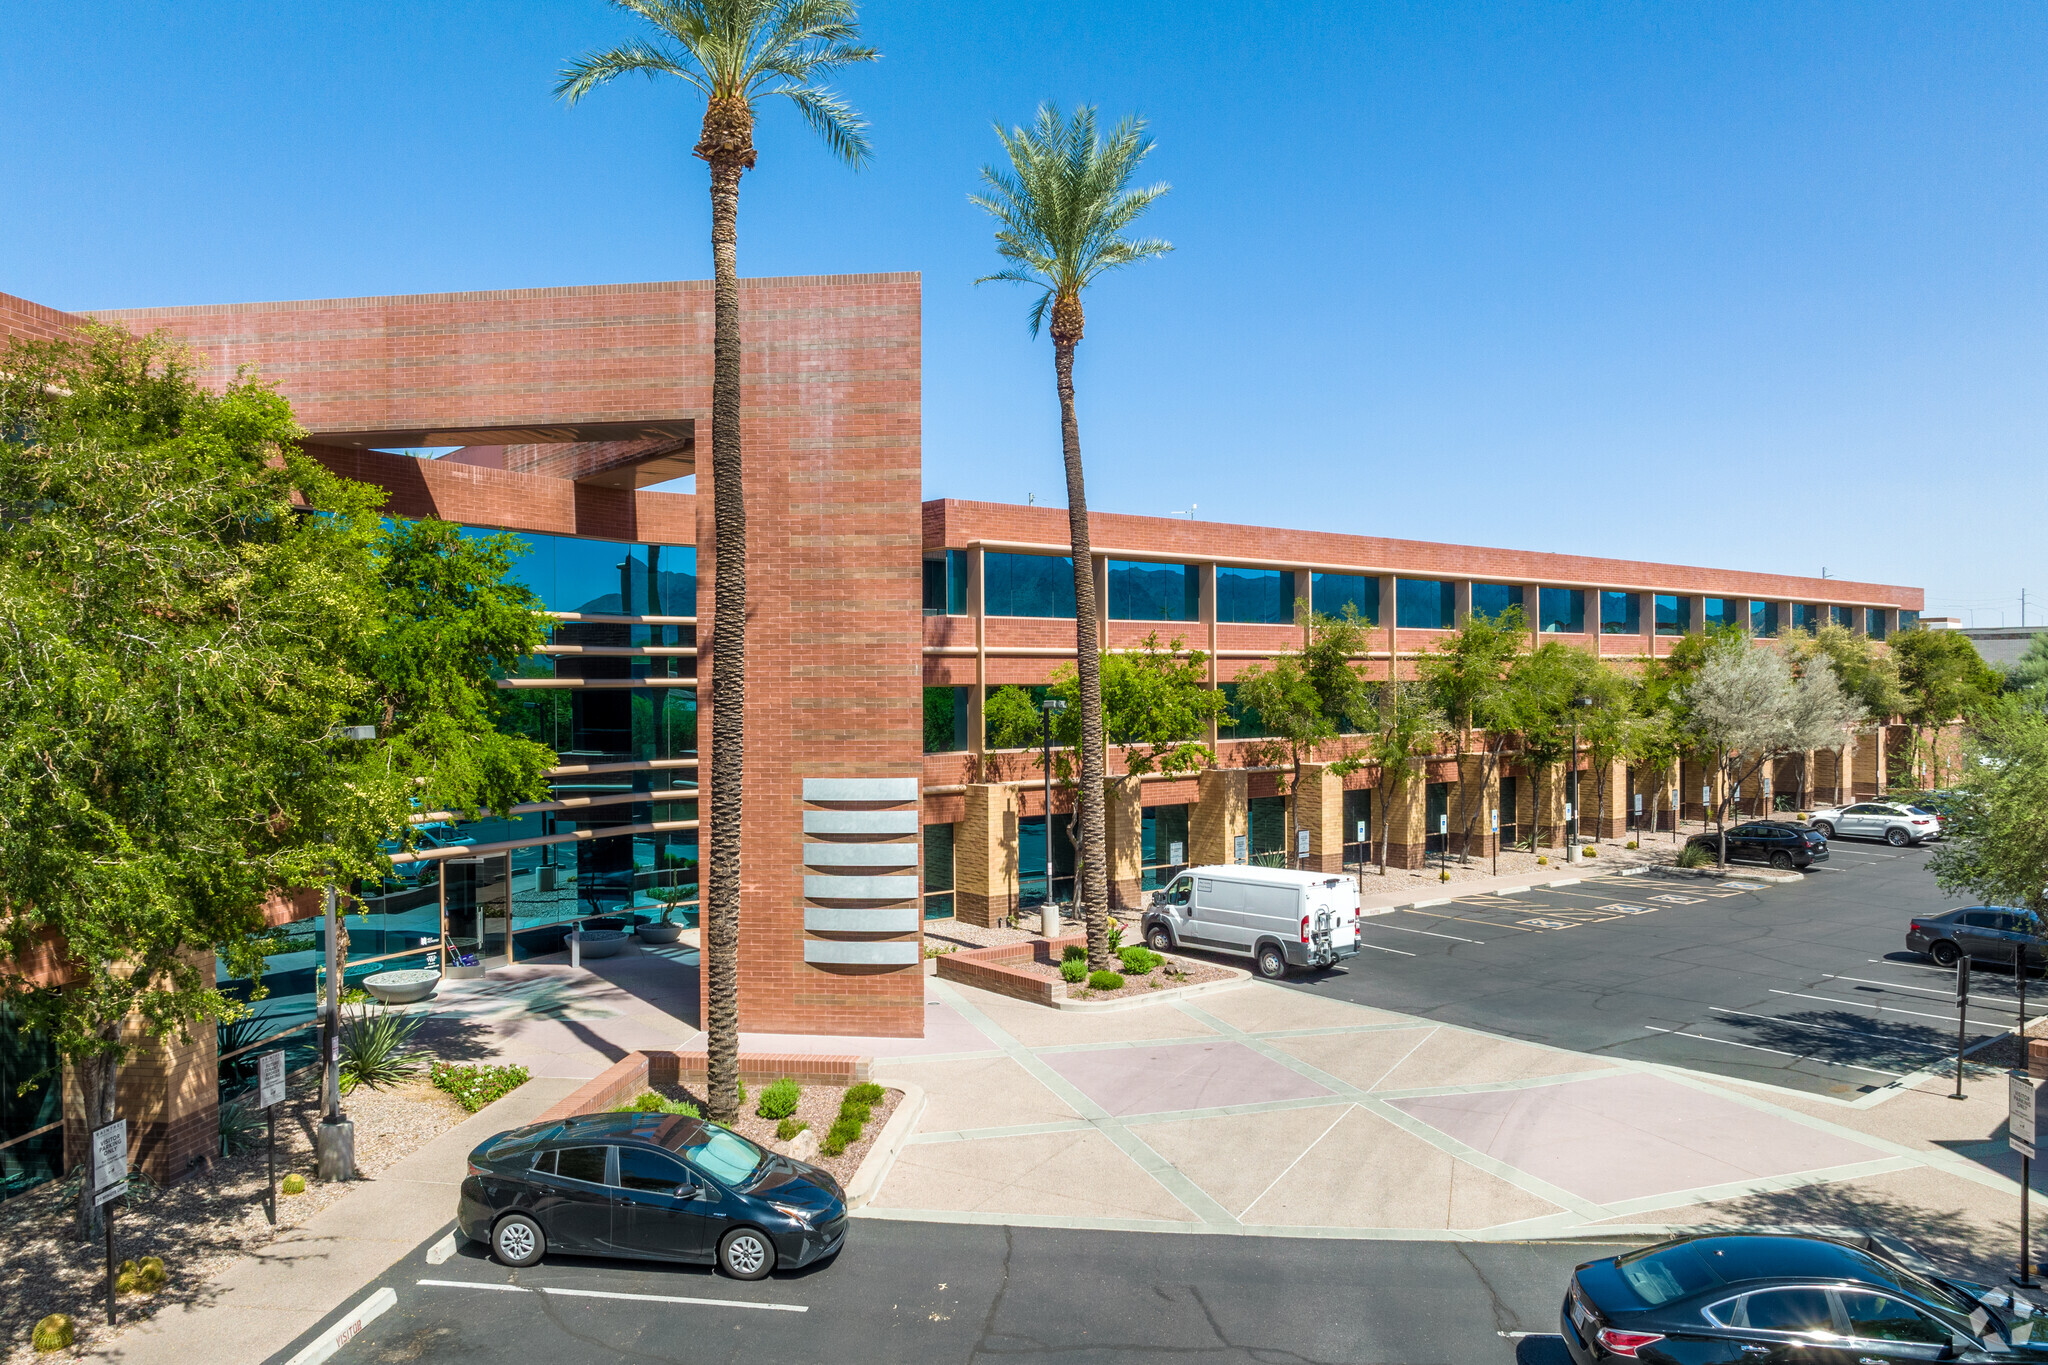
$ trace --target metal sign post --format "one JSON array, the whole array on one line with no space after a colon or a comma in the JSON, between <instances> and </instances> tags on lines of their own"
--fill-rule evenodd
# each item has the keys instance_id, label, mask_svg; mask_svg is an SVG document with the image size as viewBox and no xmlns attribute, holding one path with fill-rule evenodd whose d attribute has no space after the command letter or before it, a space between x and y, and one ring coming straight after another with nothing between
<instances>
[{"instance_id":1,"label":"metal sign post","mask_svg":"<svg viewBox=\"0 0 2048 1365\"><path fill-rule=\"evenodd\" d=\"M105 1288L107 1319L110 1326L117 1323L115 1242L113 1201L125 1193L128 1167L127 1123L125 1119L118 1119L92 1132L90 1141L95 1205L102 1210L105 1233Z\"/></svg>"},{"instance_id":2,"label":"metal sign post","mask_svg":"<svg viewBox=\"0 0 2048 1365\"><path fill-rule=\"evenodd\" d=\"M1440 864L1440 870L1447 871L1448 865L1448 814L1439 814L1439 835L1442 842L1442 860Z\"/></svg>"},{"instance_id":3,"label":"metal sign post","mask_svg":"<svg viewBox=\"0 0 2048 1365\"><path fill-rule=\"evenodd\" d=\"M1308 828L1298 828L1297 833L1297 845L1296 852L1298 858L1306 860L1310 854L1311 832Z\"/></svg>"},{"instance_id":4,"label":"metal sign post","mask_svg":"<svg viewBox=\"0 0 2048 1365\"><path fill-rule=\"evenodd\" d=\"M2016 1070L2009 1074L2009 1146L2021 1156L2019 1247L2018 1273L2011 1280L2018 1287L2034 1288L2038 1286L2031 1276L2029 1237L2029 1197L2031 1181L2031 1160L2035 1154L2037 1118L2043 1086L2025 1070Z\"/></svg>"},{"instance_id":5,"label":"metal sign post","mask_svg":"<svg viewBox=\"0 0 2048 1365\"><path fill-rule=\"evenodd\" d=\"M1673 822L1671 832L1671 839L1674 843L1681 819L1681 811L1679 803L1679 789L1676 785L1669 789L1673 816Z\"/></svg>"},{"instance_id":6,"label":"metal sign post","mask_svg":"<svg viewBox=\"0 0 2048 1365\"><path fill-rule=\"evenodd\" d=\"M1500 841L1500 814L1498 808L1493 808L1491 814L1492 853L1493 872L1496 876L1498 872L1498 857Z\"/></svg>"},{"instance_id":7,"label":"metal sign post","mask_svg":"<svg viewBox=\"0 0 2048 1365\"><path fill-rule=\"evenodd\" d=\"M1971 959L1967 954L1958 958L1956 970L1955 995L1959 1021L1955 1074L1955 1092L1950 1098L1957 1100L1965 1099L1963 1087L1964 1052L1966 1037L1971 965Z\"/></svg>"},{"instance_id":8,"label":"metal sign post","mask_svg":"<svg viewBox=\"0 0 2048 1365\"><path fill-rule=\"evenodd\" d=\"M1633 806L1633 823L1635 830L1639 837L1644 832L1642 820L1643 814L1643 794L1639 792L1634 795Z\"/></svg>"},{"instance_id":9,"label":"metal sign post","mask_svg":"<svg viewBox=\"0 0 2048 1365\"><path fill-rule=\"evenodd\" d=\"M261 1055L258 1060L258 1105L266 1111L268 1133L266 1154L267 1178L266 1215L273 1226L277 1220L277 1195L275 1161L276 1106L283 1100L285 1092L285 1053L281 1050Z\"/></svg>"},{"instance_id":10,"label":"metal sign post","mask_svg":"<svg viewBox=\"0 0 2048 1365\"><path fill-rule=\"evenodd\" d=\"M1368 821L1360 820L1355 823L1356 841L1361 847L1361 855L1360 868L1362 873L1369 859L1370 849L1368 834Z\"/></svg>"}]
</instances>

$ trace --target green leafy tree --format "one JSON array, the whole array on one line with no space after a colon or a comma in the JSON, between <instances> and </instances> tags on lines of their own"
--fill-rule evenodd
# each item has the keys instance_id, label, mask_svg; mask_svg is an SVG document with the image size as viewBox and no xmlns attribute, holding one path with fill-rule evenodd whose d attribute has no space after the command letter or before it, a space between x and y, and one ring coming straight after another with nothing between
<instances>
[{"instance_id":1,"label":"green leafy tree","mask_svg":"<svg viewBox=\"0 0 2048 1365\"><path fill-rule=\"evenodd\" d=\"M1513 660L1506 676L1507 687L1500 705L1502 718L1519 738L1520 752L1532 775L1532 794L1539 817L1531 822L1528 847L1534 852L1539 843L1545 774L1570 757L1574 705L1584 672L1585 651L1554 641L1547 641Z\"/></svg>"},{"instance_id":2,"label":"green leafy tree","mask_svg":"<svg viewBox=\"0 0 2048 1365\"><path fill-rule=\"evenodd\" d=\"M1423 778L1420 758L1434 751L1438 737L1448 727L1442 713L1435 707L1427 685L1409 680L1390 680L1370 685L1368 691L1371 701L1369 724L1359 756L1367 764L1379 768L1379 845L1378 864L1381 875L1386 875L1392 811L1395 800L1404 798L1411 783Z\"/></svg>"},{"instance_id":3,"label":"green leafy tree","mask_svg":"<svg viewBox=\"0 0 2048 1365\"><path fill-rule=\"evenodd\" d=\"M2048 683L2048 631L2033 636L2021 657L2002 669L2003 685L2007 692L2016 692L2039 688Z\"/></svg>"},{"instance_id":4,"label":"green leafy tree","mask_svg":"<svg viewBox=\"0 0 2048 1365\"><path fill-rule=\"evenodd\" d=\"M1272 657L1267 664L1248 667L1236 680L1238 702L1258 712L1268 733L1285 746L1292 769L1287 791L1288 829L1300 827L1299 797L1303 764L1347 729L1356 733L1367 728L1373 715L1372 697L1356 661L1366 655L1368 643L1354 604L1347 604L1342 618L1312 612L1306 618L1307 640L1301 650ZM1363 763L1353 754L1336 759L1331 769L1341 777L1357 770Z\"/></svg>"},{"instance_id":5,"label":"green leafy tree","mask_svg":"<svg viewBox=\"0 0 2048 1365\"><path fill-rule=\"evenodd\" d=\"M1892 637L1891 650L1897 661L1904 702L1898 712L1914 729L1922 786L1940 787L1945 779L1939 744L1939 730L1967 716L1996 696L2002 687L2002 677L1982 660L1971 640L1959 632L1915 628Z\"/></svg>"},{"instance_id":6,"label":"green leafy tree","mask_svg":"<svg viewBox=\"0 0 2048 1365\"><path fill-rule=\"evenodd\" d=\"M530 593L505 581L507 543L465 541L441 524L381 529L380 491L340 479L300 453L289 404L246 373L215 394L199 384L194 359L165 337L90 326L59 342L14 344L0 364L0 586L0 854L0 997L22 1025L44 1032L80 1079L88 1125L112 1119L120 1068L141 1038L159 1039L234 1018L243 1007L217 990L211 960L260 979L268 902L304 887L380 879L391 870L384 846L407 840L415 811L501 809L543 794L552 752L499 730L497 679L544 638ZM375 743L338 742L338 725L378 723Z\"/></svg>"},{"instance_id":7,"label":"green leafy tree","mask_svg":"<svg viewBox=\"0 0 2048 1365\"><path fill-rule=\"evenodd\" d=\"M1076 602L1077 718L1080 729L1080 892L1087 928L1090 970L1109 970L1115 963L1110 949L1106 839L1102 785L1105 773L1102 688L1094 575L1073 375L1075 352L1084 332L1083 292L1103 274L1171 251L1166 241L1125 235L1168 186L1131 187L1130 181L1153 146L1141 119L1126 118L1105 137L1098 134L1093 107L1083 107L1067 120L1048 102L1030 128L995 129L1009 161L1008 168L983 167L984 192L969 199L997 220L996 249L1010 266L981 280L1022 283L1038 291L1028 319L1033 337L1049 319L1061 421Z\"/></svg>"},{"instance_id":8,"label":"green leafy tree","mask_svg":"<svg viewBox=\"0 0 2048 1365\"><path fill-rule=\"evenodd\" d=\"M1927 864L1943 892L1968 895L1982 902L2024 908L2039 917L2048 912L2048 713L2009 696L1980 706L1966 733L1958 781L1959 801L1944 821L1943 838Z\"/></svg>"},{"instance_id":9,"label":"green leafy tree","mask_svg":"<svg viewBox=\"0 0 2048 1365\"><path fill-rule=\"evenodd\" d=\"M1580 738L1594 781L1593 841L1598 844L1608 786L1605 775L1612 763L1633 751L1638 718L1634 711L1634 694L1628 679L1613 665L1582 649L1577 695L1588 703L1580 707ZM1583 812L1584 793L1581 789L1578 809Z\"/></svg>"},{"instance_id":10,"label":"green leafy tree","mask_svg":"<svg viewBox=\"0 0 2048 1365\"><path fill-rule=\"evenodd\" d=\"M597 87L627 74L680 79L705 100L695 155L709 165L714 276L714 344L710 452L715 543L711 682L712 729L709 783L709 873L704 895L708 1116L727 1125L739 1119L738 980L743 822L746 608L746 517L742 439L742 334L736 251L740 180L758 161L752 135L761 100L786 98L837 158L857 168L869 158L864 122L844 99L819 81L846 66L877 60L878 52L861 43L852 0L613 0L614 6L644 22L652 34L583 56L561 71L554 94L573 105Z\"/></svg>"},{"instance_id":11,"label":"green leafy tree","mask_svg":"<svg viewBox=\"0 0 2048 1365\"><path fill-rule=\"evenodd\" d=\"M1495 617L1476 612L1462 619L1455 630L1437 644L1435 651L1417 661L1418 678L1430 691L1433 703L1456 733L1460 758L1474 749L1475 736L1484 736L1477 747L1481 757L1481 790L1494 790L1503 755L1514 739L1513 720L1507 698L1509 669L1526 648L1528 628L1522 608L1512 605ZM1464 846L1470 848L1481 813L1478 802L1465 802Z\"/></svg>"}]
</instances>

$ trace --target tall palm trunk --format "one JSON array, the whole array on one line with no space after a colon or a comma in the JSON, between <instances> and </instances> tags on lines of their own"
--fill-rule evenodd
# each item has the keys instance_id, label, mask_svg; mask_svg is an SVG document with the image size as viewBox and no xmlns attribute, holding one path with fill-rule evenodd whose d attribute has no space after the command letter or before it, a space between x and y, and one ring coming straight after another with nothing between
<instances>
[{"instance_id":1,"label":"tall palm trunk","mask_svg":"<svg viewBox=\"0 0 2048 1365\"><path fill-rule=\"evenodd\" d=\"M1082 327L1079 301L1057 300L1054 309L1053 336L1067 490L1076 602L1076 657L1080 713L1080 749L1078 805L1081 838L1076 890L1087 925L1089 969L1106 970L1114 966L1108 950L1108 891L1104 796L1105 764L1100 673L1100 643L1089 525L1073 381L1074 354ZM1048 896L1050 900L1052 869L1048 867Z\"/></svg>"},{"instance_id":2,"label":"tall palm trunk","mask_svg":"<svg viewBox=\"0 0 2048 1365\"><path fill-rule=\"evenodd\" d=\"M738 960L741 912L745 704L746 536L741 425L742 341L736 265L736 219L741 174L752 165L751 111L742 100L714 100L708 105L697 154L710 163L714 268L714 364L711 423L711 462L716 550L711 690L710 850L706 883L704 939L708 1117L729 1125L738 1119Z\"/></svg>"}]
</instances>

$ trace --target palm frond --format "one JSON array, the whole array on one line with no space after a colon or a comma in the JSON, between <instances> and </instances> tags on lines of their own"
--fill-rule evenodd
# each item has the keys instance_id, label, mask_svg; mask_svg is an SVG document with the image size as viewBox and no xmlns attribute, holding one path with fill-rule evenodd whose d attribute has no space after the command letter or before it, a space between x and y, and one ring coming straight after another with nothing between
<instances>
[{"instance_id":1,"label":"palm frond","mask_svg":"<svg viewBox=\"0 0 2048 1365\"><path fill-rule=\"evenodd\" d=\"M865 136L866 122L835 92L821 88L787 85L765 92L790 98L806 122L823 138L834 155L857 169L869 159L871 150Z\"/></svg>"},{"instance_id":2,"label":"palm frond","mask_svg":"<svg viewBox=\"0 0 2048 1365\"><path fill-rule=\"evenodd\" d=\"M604 51L589 53L565 66L559 74L553 94L573 105L593 89L620 76L637 72L647 75L651 79L664 74L679 77L703 89L697 74L673 55L636 39Z\"/></svg>"},{"instance_id":3,"label":"palm frond","mask_svg":"<svg viewBox=\"0 0 2048 1365\"><path fill-rule=\"evenodd\" d=\"M985 192L968 195L971 202L997 220L996 249L1014 268L982 279L1031 284L1045 291L1029 315L1034 336L1052 300L1076 296L1101 273L1170 252L1172 244L1157 238L1131 239L1124 232L1170 187L1163 183L1133 189L1129 180L1153 147L1142 119L1123 118L1106 136L1098 131L1094 107L1084 105L1067 118L1049 102L1039 107L1031 127L994 128L1010 164L1005 168L987 164L980 173Z\"/></svg>"}]
</instances>

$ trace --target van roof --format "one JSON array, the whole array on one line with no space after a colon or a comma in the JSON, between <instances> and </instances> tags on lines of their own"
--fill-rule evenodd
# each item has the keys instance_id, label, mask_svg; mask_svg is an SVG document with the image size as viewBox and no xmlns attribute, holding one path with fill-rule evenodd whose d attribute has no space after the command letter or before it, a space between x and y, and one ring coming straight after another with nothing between
<instances>
[{"instance_id":1,"label":"van roof","mask_svg":"<svg viewBox=\"0 0 2048 1365\"><path fill-rule=\"evenodd\" d=\"M1334 879L1334 874L1240 865L1211 865L1191 868L1187 870L1197 876L1225 878L1229 880L1301 887L1319 886Z\"/></svg>"}]
</instances>

